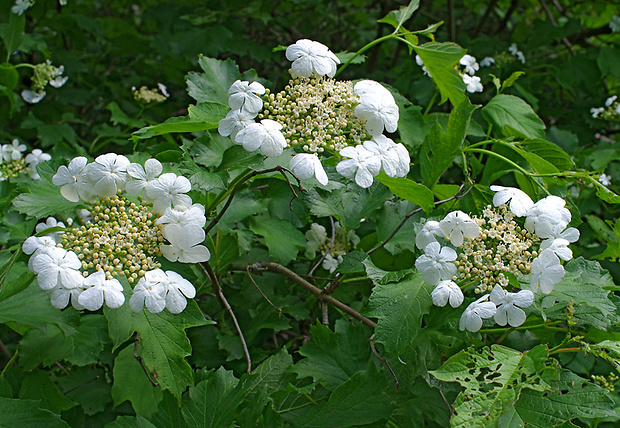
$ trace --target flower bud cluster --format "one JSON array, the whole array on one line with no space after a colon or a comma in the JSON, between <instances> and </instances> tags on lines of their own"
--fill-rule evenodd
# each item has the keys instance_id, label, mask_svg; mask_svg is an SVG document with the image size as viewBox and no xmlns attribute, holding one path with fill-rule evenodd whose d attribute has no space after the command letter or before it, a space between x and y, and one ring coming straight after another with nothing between
<instances>
[{"instance_id":1,"label":"flower bud cluster","mask_svg":"<svg viewBox=\"0 0 620 428\"><path fill-rule=\"evenodd\" d=\"M130 285L136 283L131 308L139 312L145 306L150 312L158 312L166 308L172 313L180 313L187 304L186 298L194 298L195 288L173 271L162 272L159 258L163 256L171 262L193 263L209 260L209 250L202 244L205 238L204 226L206 222L204 206L194 204L186 193L192 189L188 179L172 173L163 173L163 166L156 159L148 159L144 164L132 163L124 156L110 153L98 157L91 163L84 157L76 157L66 166L61 166L52 179L67 200L78 203L80 199L89 206L90 219L81 226L51 233L46 236L28 238L23 247L25 253L32 254L29 264L43 290L52 290L51 303L60 310L70 303L77 309L98 310L105 303L109 308L120 307L124 302L123 287L118 280L124 277ZM64 227L63 223L47 220L45 227ZM160 278L153 287L145 278ZM37 226L37 233L45 228Z\"/></svg>"},{"instance_id":2,"label":"flower bud cluster","mask_svg":"<svg viewBox=\"0 0 620 428\"><path fill-rule=\"evenodd\" d=\"M332 273L335 271L339 264L343 261L343 257L347 252L349 244L355 246L360 242L360 238L352 231L346 232L338 222L334 222L334 243L328 235L324 226L312 222L310 230L305 233L307 244L305 255L308 259L314 259L317 253L324 255L322 267Z\"/></svg>"},{"instance_id":3,"label":"flower bud cluster","mask_svg":"<svg viewBox=\"0 0 620 428\"><path fill-rule=\"evenodd\" d=\"M604 107L594 107L590 109L591 114L593 118L597 119L612 120L616 121L620 120L620 102L617 101L619 96L614 95L606 99Z\"/></svg>"},{"instance_id":4,"label":"flower bud cluster","mask_svg":"<svg viewBox=\"0 0 620 428\"><path fill-rule=\"evenodd\" d=\"M444 306L449 302L452 307L459 307L464 300L462 289L472 289L476 294L485 294L468 307L461 317L460 330L479 331L483 319L493 317L499 325L520 326L525 320L525 314L522 309L532 304L534 295L539 289L546 294L552 293L553 286L562 280L565 272L560 260L571 260L572 252L567 246L579 238L578 229L567 227L571 219L570 212L564 207L565 201L557 196L549 196L535 203L525 193L518 189L491 185L491 190L497 192L492 200L495 207L487 206L480 216L471 217L460 211L450 212L442 221L427 221L416 237L416 246L425 252L414 262L425 282L436 287L431 294L435 306ZM529 275L529 289L513 293L506 291L511 279L521 275ZM453 247L441 244L437 238L450 243ZM526 217L522 224L516 221L516 217Z\"/></svg>"},{"instance_id":5,"label":"flower bud cluster","mask_svg":"<svg viewBox=\"0 0 620 428\"><path fill-rule=\"evenodd\" d=\"M35 149L23 158L22 153L26 151L26 145L20 144L18 140L14 139L11 144L5 144L0 147L0 181L16 177L26 172L32 179L39 179L40 177L36 169L36 165L45 161L51 160L51 155L42 152L40 149Z\"/></svg>"},{"instance_id":6,"label":"flower bud cluster","mask_svg":"<svg viewBox=\"0 0 620 428\"><path fill-rule=\"evenodd\" d=\"M138 90L135 86L131 88L133 95L133 97L138 103L147 105L150 104L158 104L164 102L169 96L166 86L158 82L158 88L149 88L145 86L141 86Z\"/></svg>"},{"instance_id":7,"label":"flower bud cluster","mask_svg":"<svg viewBox=\"0 0 620 428\"><path fill-rule=\"evenodd\" d=\"M55 88L59 88L63 86L69 78L61 75L64 73L64 66L55 67L48 59L45 63L41 63L34 66L34 73L32 79L32 84L31 89L23 90L21 94L22 98L27 102L32 104L37 103L45 97L46 93L45 88L48 84Z\"/></svg>"}]
</instances>

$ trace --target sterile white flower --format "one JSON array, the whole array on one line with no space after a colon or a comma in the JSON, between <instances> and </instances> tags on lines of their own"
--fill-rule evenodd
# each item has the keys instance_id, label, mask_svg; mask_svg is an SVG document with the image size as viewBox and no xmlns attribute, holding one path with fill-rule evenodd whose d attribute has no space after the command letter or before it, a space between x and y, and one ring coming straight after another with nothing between
<instances>
[{"instance_id":1,"label":"sterile white flower","mask_svg":"<svg viewBox=\"0 0 620 428\"><path fill-rule=\"evenodd\" d=\"M495 185L489 186L492 191L498 192L493 196L493 203L496 207L504 204L510 201L509 207L510 211L518 217L526 216L527 212L534 204L531 198L524 192L519 189L510 187L506 187Z\"/></svg>"},{"instance_id":2,"label":"sterile white flower","mask_svg":"<svg viewBox=\"0 0 620 428\"><path fill-rule=\"evenodd\" d=\"M28 266L31 271L33 271L32 264L36 256L40 254L46 253L56 248L56 241L52 237L48 236L43 236L39 237L31 236L25 240L22 246L22 249L25 254L31 255L28 261Z\"/></svg>"},{"instance_id":3,"label":"sterile white flower","mask_svg":"<svg viewBox=\"0 0 620 428\"><path fill-rule=\"evenodd\" d=\"M564 230L561 224L553 225L544 221L539 227L541 234L547 238L540 245L540 250L550 249L552 251L561 259L567 261L573 258L572 250L567 247L571 243L575 242L579 239L580 233L578 229L571 227Z\"/></svg>"},{"instance_id":4,"label":"sterile white flower","mask_svg":"<svg viewBox=\"0 0 620 428\"><path fill-rule=\"evenodd\" d=\"M600 114L602 114L605 110L605 108L601 107L597 107L599 108L592 108L591 107L590 112L593 118L598 118Z\"/></svg>"},{"instance_id":5,"label":"sterile white flower","mask_svg":"<svg viewBox=\"0 0 620 428\"><path fill-rule=\"evenodd\" d=\"M459 286L451 280L444 280L439 282L439 283L431 293L431 297L435 306L444 307L449 302L452 307L456 308L460 306L464 300L464 296Z\"/></svg>"},{"instance_id":6,"label":"sterile white flower","mask_svg":"<svg viewBox=\"0 0 620 428\"><path fill-rule=\"evenodd\" d=\"M606 186L610 186L611 184L611 176L604 173L603 173L599 176L598 180L602 185Z\"/></svg>"},{"instance_id":7,"label":"sterile white flower","mask_svg":"<svg viewBox=\"0 0 620 428\"><path fill-rule=\"evenodd\" d=\"M130 299L129 304L133 311L140 312L145 305L147 310L152 313L159 313L166 307L166 294L168 291L168 284L169 280L167 275L160 269L154 269L145 273L144 277L141 278L133 289L133 293Z\"/></svg>"},{"instance_id":8,"label":"sterile white flower","mask_svg":"<svg viewBox=\"0 0 620 428\"><path fill-rule=\"evenodd\" d=\"M240 110L255 114L261 110L263 106L263 102L259 95L263 95L265 92L265 87L258 82L252 82L237 80L231 86L228 92L229 96L228 103L233 110Z\"/></svg>"},{"instance_id":9,"label":"sterile white flower","mask_svg":"<svg viewBox=\"0 0 620 428\"><path fill-rule=\"evenodd\" d=\"M252 152L260 148L262 153L266 156L271 157L279 156L287 145L286 140L281 131L282 125L275 121L270 119L264 119L259 123L252 123L239 131L234 141L239 144L242 144L246 150Z\"/></svg>"},{"instance_id":10,"label":"sterile white flower","mask_svg":"<svg viewBox=\"0 0 620 428\"><path fill-rule=\"evenodd\" d=\"M357 95L361 97L362 95L376 93L380 95L391 95L389 91L382 85L378 82L371 80L362 80L357 82L354 86L354 91Z\"/></svg>"},{"instance_id":11,"label":"sterile white flower","mask_svg":"<svg viewBox=\"0 0 620 428\"><path fill-rule=\"evenodd\" d=\"M465 66L465 72L468 74L473 76L479 69L479 65L476 61L476 58L468 54L466 54L458 61L461 65Z\"/></svg>"},{"instance_id":12,"label":"sterile white flower","mask_svg":"<svg viewBox=\"0 0 620 428\"><path fill-rule=\"evenodd\" d=\"M92 183L88 177L86 166L88 162L87 158L83 157L75 157L70 162L68 166L60 166L57 172L52 178L53 185L62 186L60 192L63 197L72 202L78 202L81 197L84 200L91 200L94 196Z\"/></svg>"},{"instance_id":13,"label":"sterile white flower","mask_svg":"<svg viewBox=\"0 0 620 428\"><path fill-rule=\"evenodd\" d=\"M318 182L324 185L328 184L328 177L324 169L320 160L316 154L304 153L299 153L292 157L290 164L290 168L292 172L302 179L308 179L315 176Z\"/></svg>"},{"instance_id":14,"label":"sterile white flower","mask_svg":"<svg viewBox=\"0 0 620 428\"><path fill-rule=\"evenodd\" d=\"M94 162L87 165L86 170L89 178L94 184L94 191L98 196L105 197L111 197L115 195L119 189L123 190L129 177L126 171L131 162L125 156L112 153L107 153L96 158Z\"/></svg>"},{"instance_id":15,"label":"sterile white flower","mask_svg":"<svg viewBox=\"0 0 620 428\"><path fill-rule=\"evenodd\" d=\"M11 12L18 15L22 15L31 5L31 4L30 0L16 0L15 5L11 7Z\"/></svg>"},{"instance_id":16,"label":"sterile white flower","mask_svg":"<svg viewBox=\"0 0 620 428\"><path fill-rule=\"evenodd\" d=\"M46 95L46 91L42 90L36 92L29 89L24 89L21 93L22 98L27 102L31 104L34 104L40 102Z\"/></svg>"},{"instance_id":17,"label":"sterile white flower","mask_svg":"<svg viewBox=\"0 0 620 428\"><path fill-rule=\"evenodd\" d=\"M50 301L53 307L59 309L63 309L67 307L70 301L75 310L83 310L84 308L79 302L79 296L84 290L81 286L76 288L68 289L58 284L52 291L50 297Z\"/></svg>"},{"instance_id":18,"label":"sterile white flower","mask_svg":"<svg viewBox=\"0 0 620 428\"><path fill-rule=\"evenodd\" d=\"M307 241L306 244L305 256L310 259L314 259L316 257L316 253L322 246L327 239L327 235L325 227L316 223L312 223L310 229L305 233L305 237Z\"/></svg>"},{"instance_id":19,"label":"sterile white flower","mask_svg":"<svg viewBox=\"0 0 620 428\"><path fill-rule=\"evenodd\" d=\"M480 66L483 67L489 67L495 63L495 59L492 57L486 57L481 60L480 62Z\"/></svg>"},{"instance_id":20,"label":"sterile white flower","mask_svg":"<svg viewBox=\"0 0 620 428\"><path fill-rule=\"evenodd\" d=\"M294 74L301 77L309 77L314 73L320 76L326 75L330 77L334 77L337 66L340 62L336 55L331 52L328 47L318 42L305 39L300 39L295 44L288 46L286 53L286 58L293 63L291 67Z\"/></svg>"},{"instance_id":21,"label":"sterile white flower","mask_svg":"<svg viewBox=\"0 0 620 428\"><path fill-rule=\"evenodd\" d=\"M151 183L159 177L163 170L162 164L156 159L151 158L145 161L144 168L141 164L133 163L127 166L127 172L130 177L135 178L126 182L125 189L126 192L131 195L137 195L141 193L143 189L147 188Z\"/></svg>"},{"instance_id":22,"label":"sterile white flower","mask_svg":"<svg viewBox=\"0 0 620 428\"><path fill-rule=\"evenodd\" d=\"M229 136L234 142L239 143L236 138L238 133L247 126L254 123L254 117L257 115L241 110L231 110L223 120L222 118L218 124L218 131L221 136Z\"/></svg>"},{"instance_id":23,"label":"sterile white flower","mask_svg":"<svg viewBox=\"0 0 620 428\"><path fill-rule=\"evenodd\" d=\"M416 60L416 64L422 68L424 74L429 76L430 78L431 76L431 75L427 68L425 67L423 62L420 56L418 55L416 55L415 60Z\"/></svg>"},{"instance_id":24,"label":"sterile white flower","mask_svg":"<svg viewBox=\"0 0 620 428\"><path fill-rule=\"evenodd\" d=\"M50 85L55 88L59 88L63 86L67 81L68 80L68 76L57 76L52 79L49 82Z\"/></svg>"},{"instance_id":25,"label":"sterile white flower","mask_svg":"<svg viewBox=\"0 0 620 428\"><path fill-rule=\"evenodd\" d=\"M43 152L39 149L35 149L25 157L25 161L29 164L30 171L30 176L34 179L39 179L40 177L36 169L36 165L43 162L51 160L51 155Z\"/></svg>"},{"instance_id":26,"label":"sterile white flower","mask_svg":"<svg viewBox=\"0 0 620 428\"><path fill-rule=\"evenodd\" d=\"M191 184L188 179L182 176L178 176L173 173L166 173L155 179L150 181L146 189L146 194L153 202L153 208L155 212L162 214L173 205L191 206L192 202L191 198L185 194L191 190Z\"/></svg>"},{"instance_id":27,"label":"sterile white flower","mask_svg":"<svg viewBox=\"0 0 620 428\"><path fill-rule=\"evenodd\" d=\"M410 158L407 149L400 143L396 144L389 138L383 135L373 136L372 141L365 141L363 144L364 148L375 154L380 158L382 170L390 177L405 177L409 171Z\"/></svg>"},{"instance_id":28,"label":"sterile white flower","mask_svg":"<svg viewBox=\"0 0 620 428\"><path fill-rule=\"evenodd\" d=\"M63 222L59 222L53 217L48 217L44 223L38 223L35 227L35 233L39 233L49 228L57 227L66 228L65 224ZM56 232L51 232L48 236L52 238L57 244L62 242L62 237L63 231L58 231Z\"/></svg>"},{"instance_id":29,"label":"sterile white flower","mask_svg":"<svg viewBox=\"0 0 620 428\"><path fill-rule=\"evenodd\" d=\"M439 222L439 227L445 237L447 237L454 246L459 247L463 245L464 238L473 239L477 237L480 231L479 227L468 215L461 211L457 210L446 215L444 219Z\"/></svg>"},{"instance_id":30,"label":"sterile white flower","mask_svg":"<svg viewBox=\"0 0 620 428\"><path fill-rule=\"evenodd\" d=\"M393 97L389 91L385 90L383 91L375 91L367 92L360 96L360 104L356 106L354 110L356 117L366 121L366 129L370 135L377 136L383 133L384 128L389 132L396 132L399 118L399 111Z\"/></svg>"},{"instance_id":31,"label":"sterile white flower","mask_svg":"<svg viewBox=\"0 0 620 428\"><path fill-rule=\"evenodd\" d=\"M85 290L79 295L78 302L88 310L93 311L100 309L105 301L106 306L110 308L118 308L124 303L125 297L123 294L123 287L117 279L113 279L107 280L104 271L97 271L84 279L84 284Z\"/></svg>"},{"instance_id":32,"label":"sterile white flower","mask_svg":"<svg viewBox=\"0 0 620 428\"><path fill-rule=\"evenodd\" d=\"M168 278L168 284L167 293L165 299L165 307L173 314L181 313L185 308L187 304L187 298L194 298L196 294L196 291L194 287L190 282L174 271L165 271Z\"/></svg>"},{"instance_id":33,"label":"sterile white flower","mask_svg":"<svg viewBox=\"0 0 620 428\"><path fill-rule=\"evenodd\" d=\"M445 237L439 226L439 222L430 220L426 222L420 232L416 236L416 244L417 248L422 249L426 248L427 245L433 242L437 242L436 236Z\"/></svg>"},{"instance_id":34,"label":"sterile white flower","mask_svg":"<svg viewBox=\"0 0 620 428\"><path fill-rule=\"evenodd\" d=\"M157 86L162 94L163 95L167 98L169 97L168 89L165 85L161 83L157 83Z\"/></svg>"},{"instance_id":35,"label":"sterile white flower","mask_svg":"<svg viewBox=\"0 0 620 428\"><path fill-rule=\"evenodd\" d=\"M610 107L617 99L618 98L617 95L613 95L613 96L607 98L605 102L605 106L608 107Z\"/></svg>"},{"instance_id":36,"label":"sterile white flower","mask_svg":"<svg viewBox=\"0 0 620 428\"><path fill-rule=\"evenodd\" d=\"M353 147L346 147L340 151L340 155L349 158L338 163L336 167L338 173L348 178L355 176L355 181L360 187L367 188L371 186L373 182L373 177L380 173L381 165L381 160L376 154L369 151L361 145Z\"/></svg>"},{"instance_id":37,"label":"sterile white flower","mask_svg":"<svg viewBox=\"0 0 620 428\"><path fill-rule=\"evenodd\" d=\"M173 262L178 260L183 263L195 263L208 261L210 257L210 251L203 245L201 245L205 238L205 233L203 229L195 225L189 225L182 227L176 224L169 224L163 227L162 232L164 236L170 243L170 245L161 245L160 249L164 257Z\"/></svg>"},{"instance_id":38,"label":"sterile white flower","mask_svg":"<svg viewBox=\"0 0 620 428\"><path fill-rule=\"evenodd\" d=\"M32 265L34 273L37 274L37 279L40 287L45 290L50 290L54 288L59 284L68 289L70 289L81 286L84 279L79 270L82 266L80 261L75 253L61 248L57 248L38 255L33 260Z\"/></svg>"},{"instance_id":39,"label":"sterile white flower","mask_svg":"<svg viewBox=\"0 0 620 428\"><path fill-rule=\"evenodd\" d=\"M466 86L466 90L471 93L480 92L484 91L483 90L483 86L480 82L480 77L476 76L471 76L467 74L463 74L465 75L462 75L463 82L464 82Z\"/></svg>"},{"instance_id":40,"label":"sterile white flower","mask_svg":"<svg viewBox=\"0 0 620 428\"><path fill-rule=\"evenodd\" d=\"M166 209L164 215L157 220L157 224L167 225L168 224L176 224L182 227L192 224L201 228L205 226L206 221L205 212L205 207L200 204L193 204L190 208L183 205L178 205L173 208Z\"/></svg>"},{"instance_id":41,"label":"sterile white flower","mask_svg":"<svg viewBox=\"0 0 620 428\"><path fill-rule=\"evenodd\" d=\"M331 273L333 273L337 268L339 264L343 261L343 257L339 254L336 259L330 254L326 254L326 255L322 263L322 267Z\"/></svg>"},{"instance_id":42,"label":"sterile white flower","mask_svg":"<svg viewBox=\"0 0 620 428\"><path fill-rule=\"evenodd\" d=\"M5 144L1 146L2 156L5 162L6 161L18 160L22 158L22 152L26 151L27 149L26 145L18 143L20 140L14 139L11 144Z\"/></svg>"},{"instance_id":43,"label":"sterile white flower","mask_svg":"<svg viewBox=\"0 0 620 428\"><path fill-rule=\"evenodd\" d=\"M468 306L463 313L460 319L459 326L460 330L462 331L466 329L472 332L478 332L482 326L482 319L490 318L495 315L497 309L494 303L487 301L489 297L488 294L483 296Z\"/></svg>"},{"instance_id":44,"label":"sterile white flower","mask_svg":"<svg viewBox=\"0 0 620 428\"><path fill-rule=\"evenodd\" d=\"M533 293L537 292L538 288L545 294L549 294L553 290L553 286L561 281L565 274L565 270L561 264L559 259L554 252L549 249L545 249L531 262L530 281L530 288Z\"/></svg>"},{"instance_id":45,"label":"sterile white flower","mask_svg":"<svg viewBox=\"0 0 620 428\"><path fill-rule=\"evenodd\" d=\"M432 242L424 248L425 255L419 256L414 265L422 274L424 281L430 285L436 285L442 280L451 280L456 273L457 269L454 263L457 257L455 250L449 247L443 247L437 242Z\"/></svg>"},{"instance_id":46,"label":"sterile white flower","mask_svg":"<svg viewBox=\"0 0 620 428\"><path fill-rule=\"evenodd\" d=\"M549 229L541 224L546 222L555 227L559 227L563 229L571 222L571 214L569 210L565 208L565 200L554 195L550 195L538 201L531 207L527 211L527 216L524 224L526 229L532 233L536 233L541 238L547 238L546 233Z\"/></svg>"},{"instance_id":47,"label":"sterile white flower","mask_svg":"<svg viewBox=\"0 0 620 428\"><path fill-rule=\"evenodd\" d=\"M522 325L526 319L526 313L520 308L525 308L531 306L534 300L534 294L529 290L522 290L516 293L506 292L501 286L496 285L493 289L490 295L491 302L497 305L497 310L494 316L495 321L500 325L504 327L507 323L512 327L516 327Z\"/></svg>"}]
</instances>

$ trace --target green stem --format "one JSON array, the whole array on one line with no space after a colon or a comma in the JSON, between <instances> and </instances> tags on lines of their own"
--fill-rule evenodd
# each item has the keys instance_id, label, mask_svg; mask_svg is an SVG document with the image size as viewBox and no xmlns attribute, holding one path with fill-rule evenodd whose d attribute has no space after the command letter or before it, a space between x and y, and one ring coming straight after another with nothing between
<instances>
[{"instance_id":1,"label":"green stem","mask_svg":"<svg viewBox=\"0 0 620 428\"><path fill-rule=\"evenodd\" d=\"M339 74L351 64L353 60L364 52L377 44L390 39L394 38L398 38L396 31L388 35L381 37L370 42L361 48L348 60L337 70L334 77L338 76Z\"/></svg>"},{"instance_id":2,"label":"green stem","mask_svg":"<svg viewBox=\"0 0 620 428\"><path fill-rule=\"evenodd\" d=\"M530 330L542 328L553 329L557 329L553 326L563 323L563 321L558 321L550 323L543 323L532 325L524 325L516 327L510 328L508 330ZM480 332L483 333L487 333L491 334L498 333L502 333L506 332L507 328L490 328L486 329L481 329ZM557 328L562 331L566 331L566 329Z\"/></svg>"},{"instance_id":3,"label":"green stem","mask_svg":"<svg viewBox=\"0 0 620 428\"><path fill-rule=\"evenodd\" d=\"M436 90L427 107L424 112L423 117L426 117L430 110L434 104L438 96L439 92L440 91Z\"/></svg>"},{"instance_id":4,"label":"green stem","mask_svg":"<svg viewBox=\"0 0 620 428\"><path fill-rule=\"evenodd\" d=\"M212 201L209 206L206 210L207 215L216 208L218 204L224 200L234 189L238 182L244 179L248 175L252 172L250 168L247 168L243 171L236 177L232 180L228 189L222 191L216 196L215 200Z\"/></svg>"},{"instance_id":5,"label":"green stem","mask_svg":"<svg viewBox=\"0 0 620 428\"><path fill-rule=\"evenodd\" d=\"M26 67L30 68L35 69L35 66L31 64L27 63L22 63L15 65L14 68L19 68ZM8 63L8 59L6 62Z\"/></svg>"}]
</instances>

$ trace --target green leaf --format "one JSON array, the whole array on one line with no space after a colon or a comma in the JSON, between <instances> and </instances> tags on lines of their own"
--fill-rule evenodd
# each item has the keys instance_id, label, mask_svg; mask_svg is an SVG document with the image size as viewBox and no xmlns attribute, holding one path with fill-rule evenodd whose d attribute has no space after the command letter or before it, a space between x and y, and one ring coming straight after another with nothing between
<instances>
[{"instance_id":1,"label":"green leaf","mask_svg":"<svg viewBox=\"0 0 620 428\"><path fill-rule=\"evenodd\" d=\"M186 387L193 384L193 371L185 358L191 354L191 345L185 333L186 328L208 324L193 300L189 300L186 309L179 314L174 315L166 311L155 314L149 312L145 309L138 313L134 313L128 305L115 309L104 308L104 313L108 321L109 332L115 349L132 336L134 331L140 333L140 340L137 354L142 356L144 364L157 380L163 389L167 389L179 400Z\"/></svg>"},{"instance_id":2,"label":"green leaf","mask_svg":"<svg viewBox=\"0 0 620 428\"><path fill-rule=\"evenodd\" d=\"M161 388L155 386L150 382L140 364L133 355L134 345L131 344L120 351L114 362L113 374L114 380L111 391L115 406L117 406L126 400L130 401L134 410L138 416L150 417L151 414L156 412L158 405L162 398L162 392Z\"/></svg>"},{"instance_id":3,"label":"green leaf","mask_svg":"<svg viewBox=\"0 0 620 428\"><path fill-rule=\"evenodd\" d=\"M4 27L4 28L0 35L4 42L4 46L7 52L7 62L9 57L14 51L18 50L25 36L25 21L26 15L24 14L19 15L14 13L10 13L8 26Z\"/></svg>"},{"instance_id":4,"label":"green leaf","mask_svg":"<svg viewBox=\"0 0 620 428\"><path fill-rule=\"evenodd\" d=\"M397 271L386 271L375 266L371 259L366 259L361 262L365 268L368 278L372 280L374 284L379 284L384 285L391 282L397 282L408 275L414 273L413 269L409 269Z\"/></svg>"},{"instance_id":5,"label":"green leaf","mask_svg":"<svg viewBox=\"0 0 620 428\"><path fill-rule=\"evenodd\" d=\"M515 71L502 83L500 92L502 92L506 89L514 85L517 79L526 73L522 71Z\"/></svg>"},{"instance_id":6,"label":"green leaf","mask_svg":"<svg viewBox=\"0 0 620 428\"><path fill-rule=\"evenodd\" d=\"M463 79L454 67L467 51L460 46L451 42L429 42L423 45L414 47L415 52L419 55L441 94L441 103L449 99L455 107L464 102L467 98L464 93L466 85L463 83Z\"/></svg>"},{"instance_id":7,"label":"green leaf","mask_svg":"<svg viewBox=\"0 0 620 428\"><path fill-rule=\"evenodd\" d=\"M230 108L226 105L213 102L205 102L194 106L190 106L188 110L188 116L170 118L160 124L146 127L132 133L132 139L135 141L142 139L148 139L156 136L174 133L182 133L204 131L217 128L219 121L225 117Z\"/></svg>"},{"instance_id":8,"label":"green leaf","mask_svg":"<svg viewBox=\"0 0 620 428\"><path fill-rule=\"evenodd\" d=\"M582 418L587 419L612 417L617 418L617 414L614 410L615 406L613 401L610 397L608 391L569 371L562 369L559 380L551 381L551 391L536 391L528 389L522 390L519 400L515 405L515 409L519 416L530 426L537 428L544 428L558 425L576 418Z\"/></svg>"},{"instance_id":9,"label":"green leaf","mask_svg":"<svg viewBox=\"0 0 620 428\"><path fill-rule=\"evenodd\" d=\"M182 415L180 406L175 398L169 392L164 390L162 393L163 397L158 406L158 412L151 417L152 420L157 421L157 428L176 428L184 426L185 422Z\"/></svg>"},{"instance_id":10,"label":"green leaf","mask_svg":"<svg viewBox=\"0 0 620 428\"><path fill-rule=\"evenodd\" d=\"M424 211L428 213L432 211L434 207L434 197L432 191L425 186L417 183L415 181L405 178L389 177L383 172L374 178L388 187L394 195L409 201L421 207Z\"/></svg>"},{"instance_id":11,"label":"green leaf","mask_svg":"<svg viewBox=\"0 0 620 428\"><path fill-rule=\"evenodd\" d=\"M411 0L408 6L401 6L399 10L395 10L390 12L383 18L377 21L381 23L386 23L395 27L396 31L408 20L419 7L420 0Z\"/></svg>"},{"instance_id":12,"label":"green leaf","mask_svg":"<svg viewBox=\"0 0 620 428\"><path fill-rule=\"evenodd\" d=\"M428 313L432 303L430 292L433 287L426 284L418 273L407 277L397 283L376 284L369 299L368 310L365 316L378 318L377 326L375 330L376 342L383 344L387 352L398 355L402 350L406 349L420 329L423 315Z\"/></svg>"},{"instance_id":13,"label":"green leaf","mask_svg":"<svg viewBox=\"0 0 620 428\"><path fill-rule=\"evenodd\" d=\"M143 417L139 416L119 416L112 422L105 425L105 428L158 428L158 426L153 424L148 420Z\"/></svg>"},{"instance_id":14,"label":"green leaf","mask_svg":"<svg viewBox=\"0 0 620 428\"><path fill-rule=\"evenodd\" d=\"M548 358L548 349L542 344L524 353L499 345L493 345L490 349L486 347L478 350L472 347L449 358L440 369L430 372L436 378L445 382L457 382L466 389L458 395L454 403L454 411L451 421L451 427L496 427L500 415L512 405L526 389L544 391L548 386L546 379L550 376L543 371L550 370L545 365Z\"/></svg>"},{"instance_id":15,"label":"green leaf","mask_svg":"<svg viewBox=\"0 0 620 428\"><path fill-rule=\"evenodd\" d=\"M231 85L238 79L245 80L256 80L255 72L247 72L241 75L237 66L233 60L229 59L223 61L199 55L198 63L205 73L200 73L190 72L187 76L186 80L189 95L199 103L208 102L213 102L226 105L228 102L228 91Z\"/></svg>"},{"instance_id":16,"label":"green leaf","mask_svg":"<svg viewBox=\"0 0 620 428\"><path fill-rule=\"evenodd\" d=\"M486 121L505 137L512 137L536 139L544 139L545 135L545 125L528 104L520 98L511 95L499 94L492 98L481 110L482 114Z\"/></svg>"},{"instance_id":17,"label":"green leaf","mask_svg":"<svg viewBox=\"0 0 620 428\"><path fill-rule=\"evenodd\" d=\"M284 265L288 264L291 260L295 259L299 251L304 249L306 245L306 241L303 233L287 222L271 218L253 218L250 224L250 230L255 233L265 238L265 244L269 250L269 252L275 261Z\"/></svg>"},{"instance_id":18,"label":"green leaf","mask_svg":"<svg viewBox=\"0 0 620 428\"><path fill-rule=\"evenodd\" d=\"M299 378L312 377L314 381L322 384L329 390L333 390L347 381L356 373L366 368L371 356L368 343L369 333L367 328L361 324L355 325L347 321L340 319L336 321L335 332L320 324L312 325L310 332L312 338L309 342L300 348L299 353L306 357L295 364L290 370L297 374Z\"/></svg>"},{"instance_id":19,"label":"green leaf","mask_svg":"<svg viewBox=\"0 0 620 428\"><path fill-rule=\"evenodd\" d=\"M182 412L187 427L206 428L220 428L233 427L236 410L243 400L243 389L236 388L238 381L231 371L226 371L222 366L219 370L207 373L206 378L195 386L190 388L188 395L184 396Z\"/></svg>"},{"instance_id":20,"label":"green leaf","mask_svg":"<svg viewBox=\"0 0 620 428\"><path fill-rule=\"evenodd\" d=\"M533 140L526 140L521 143L521 146L552 164L556 168L560 171L565 171L573 169L576 166L567 153L555 144L552 143L545 140L537 139Z\"/></svg>"},{"instance_id":21,"label":"green leaf","mask_svg":"<svg viewBox=\"0 0 620 428\"><path fill-rule=\"evenodd\" d=\"M115 125L120 124L132 127L133 128L142 128L146 123L142 120L131 118L122 110L116 101L112 101L106 106L106 110L110 111L111 115L110 120L114 126Z\"/></svg>"},{"instance_id":22,"label":"green leaf","mask_svg":"<svg viewBox=\"0 0 620 428\"><path fill-rule=\"evenodd\" d=\"M9 99L12 103L13 98L12 95L14 89L17 85L19 79L19 75L17 71L14 66L8 63L0 64L0 89Z\"/></svg>"},{"instance_id":23,"label":"green leaf","mask_svg":"<svg viewBox=\"0 0 620 428\"><path fill-rule=\"evenodd\" d=\"M67 212L71 212L76 208L77 204L69 201L62 196L60 192L60 188L51 182L51 178L56 172L49 162L44 162L36 166L41 178L38 180L33 180L28 188L29 192L18 195L13 201L13 205L20 213L37 218L41 218L60 213Z\"/></svg>"},{"instance_id":24,"label":"green leaf","mask_svg":"<svg viewBox=\"0 0 620 428\"><path fill-rule=\"evenodd\" d=\"M70 427L64 421L60 419L60 415L39 408L39 400L24 400L18 399L0 398L0 426L10 428L51 428Z\"/></svg>"},{"instance_id":25,"label":"green leaf","mask_svg":"<svg viewBox=\"0 0 620 428\"><path fill-rule=\"evenodd\" d=\"M70 409L78 404L71 400L61 393L56 385L50 378L49 373L41 370L37 370L25 374L21 386L19 394L19 399L25 399L40 400L39 407L50 411L54 413L59 414L63 411Z\"/></svg>"},{"instance_id":26,"label":"green leaf","mask_svg":"<svg viewBox=\"0 0 620 428\"><path fill-rule=\"evenodd\" d=\"M446 169L451 166L455 157L461 152L462 146L471 117L477 106L473 106L467 99L454 109L450 115L446 132L444 132L439 122L428 133L421 148L420 156L421 172L424 183L427 187L432 189Z\"/></svg>"}]
</instances>

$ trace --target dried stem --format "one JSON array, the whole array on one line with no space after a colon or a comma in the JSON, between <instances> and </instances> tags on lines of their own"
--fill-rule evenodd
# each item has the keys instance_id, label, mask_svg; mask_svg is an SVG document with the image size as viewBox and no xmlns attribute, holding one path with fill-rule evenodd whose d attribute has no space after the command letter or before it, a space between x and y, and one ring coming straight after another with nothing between
<instances>
[{"instance_id":1,"label":"dried stem","mask_svg":"<svg viewBox=\"0 0 620 428\"><path fill-rule=\"evenodd\" d=\"M262 291L258 285L253 278L250 271L250 267L248 264L246 271L249 278L261 295L270 305L271 306L279 312L279 316L283 315L282 314L282 309L275 306L271 301Z\"/></svg>"},{"instance_id":2,"label":"dried stem","mask_svg":"<svg viewBox=\"0 0 620 428\"><path fill-rule=\"evenodd\" d=\"M153 386L159 386L159 383L155 379L157 376L156 372L150 373L146 367L143 361L142 356L137 354L138 346L140 339L140 335L137 331L134 342L134 346L133 355L134 357L139 363L146 375L148 379Z\"/></svg>"},{"instance_id":3,"label":"dried stem","mask_svg":"<svg viewBox=\"0 0 620 428\"><path fill-rule=\"evenodd\" d=\"M391 374L393 378L396 388L397 393L400 387L397 377L395 373L387 361L386 358L381 356L376 349L374 344L375 334L373 334L369 339L369 343L371 350L372 354L387 367Z\"/></svg>"}]
</instances>

